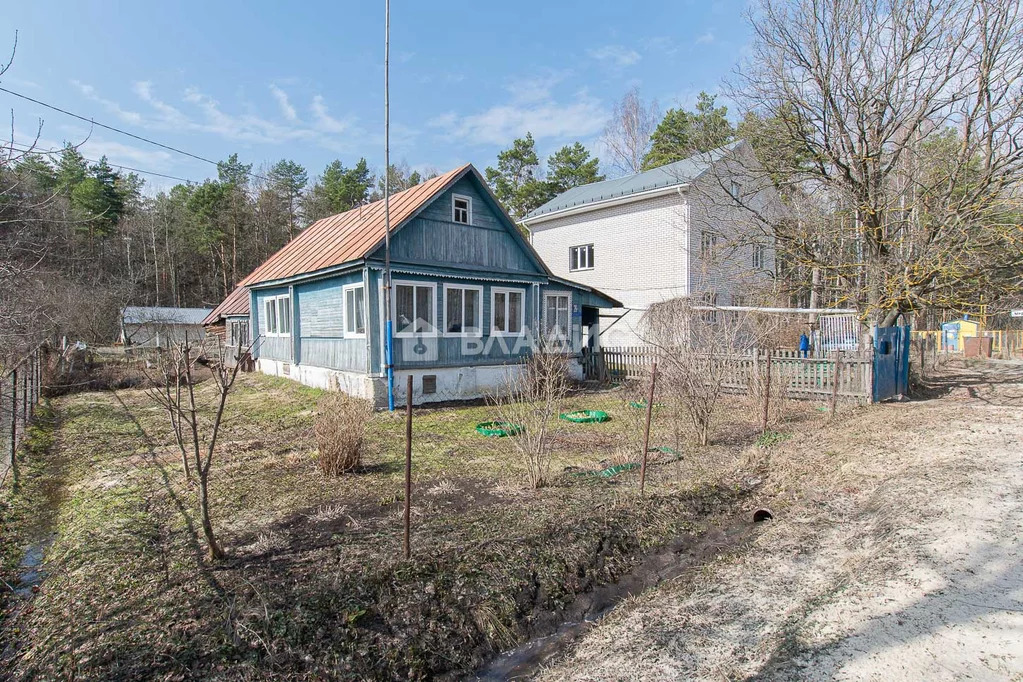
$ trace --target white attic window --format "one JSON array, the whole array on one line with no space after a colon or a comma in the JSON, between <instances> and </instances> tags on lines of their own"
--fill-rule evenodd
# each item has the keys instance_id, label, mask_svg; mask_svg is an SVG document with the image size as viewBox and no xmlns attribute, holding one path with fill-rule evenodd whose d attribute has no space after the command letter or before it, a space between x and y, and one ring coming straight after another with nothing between
<instances>
[{"instance_id":1,"label":"white attic window","mask_svg":"<svg viewBox=\"0 0 1023 682\"><path fill-rule=\"evenodd\" d=\"M471 197L456 194L452 196L452 222L471 225L472 207L472 201Z\"/></svg>"}]
</instances>

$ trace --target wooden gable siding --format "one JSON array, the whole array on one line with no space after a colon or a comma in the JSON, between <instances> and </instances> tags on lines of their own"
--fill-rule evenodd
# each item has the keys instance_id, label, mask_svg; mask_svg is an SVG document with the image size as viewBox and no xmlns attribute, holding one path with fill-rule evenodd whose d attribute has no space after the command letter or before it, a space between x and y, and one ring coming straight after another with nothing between
<instances>
[{"instance_id":1,"label":"wooden gable siding","mask_svg":"<svg viewBox=\"0 0 1023 682\"><path fill-rule=\"evenodd\" d=\"M365 372L367 355L366 338L345 338L343 312L343 286L362 283L362 270L333 278L295 285L294 289L297 300L297 327L299 336L300 364L339 370Z\"/></svg>"},{"instance_id":2,"label":"wooden gable siding","mask_svg":"<svg viewBox=\"0 0 1023 682\"><path fill-rule=\"evenodd\" d=\"M440 195L415 218L393 236L391 247L392 261L458 267L467 267L489 271L517 272L539 274L541 270L522 246L508 231L515 229L497 211L489 198L478 186L474 175L469 175L459 181L451 188ZM472 200L472 225L466 225L452 222L452 194L467 196ZM374 256L381 257L383 252L377 252Z\"/></svg>"}]
</instances>

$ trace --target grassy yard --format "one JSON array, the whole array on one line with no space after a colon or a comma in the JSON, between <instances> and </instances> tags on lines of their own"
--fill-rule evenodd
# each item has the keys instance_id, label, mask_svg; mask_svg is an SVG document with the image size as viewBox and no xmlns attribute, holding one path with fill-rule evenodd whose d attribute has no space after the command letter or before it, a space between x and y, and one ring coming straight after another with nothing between
<instances>
[{"instance_id":1,"label":"grassy yard","mask_svg":"<svg viewBox=\"0 0 1023 682\"><path fill-rule=\"evenodd\" d=\"M185 485L165 414L140 390L93 392L53 399L51 418L42 421L26 459L26 482L20 495L3 492L3 578L14 584L25 546L47 546L43 587L31 601L9 597L5 606L3 663L19 679L366 679L458 678L472 672L497 652L549 631L577 595L627 574L646 553L748 510L752 485L745 452L758 437L756 410L735 401L715 429L716 446L685 449L682 459L664 455L649 467L646 499L638 498L638 471L629 471L609 479L585 475L635 456L641 411L627 405L632 396L620 389L571 395L567 409L602 409L613 415L610 423L587 425L563 423L557 438L553 486L529 491L523 466L508 439L483 438L474 432L475 424L498 416L490 406L419 408L414 415L413 561L401 560L403 415L380 412L372 417L363 468L337 479L319 474L312 432L319 391L259 375L243 375L232 395L211 482L214 524L231 558L214 565L205 560L193 491ZM666 419L656 413L651 446L676 444ZM816 419L814 407L805 404L786 416L791 420Z\"/></svg>"}]
</instances>

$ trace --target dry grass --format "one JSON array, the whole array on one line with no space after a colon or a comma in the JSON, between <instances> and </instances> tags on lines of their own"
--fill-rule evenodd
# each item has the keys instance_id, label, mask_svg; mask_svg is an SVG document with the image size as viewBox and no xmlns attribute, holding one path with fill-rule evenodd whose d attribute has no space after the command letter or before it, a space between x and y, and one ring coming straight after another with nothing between
<instances>
[{"instance_id":1,"label":"dry grass","mask_svg":"<svg viewBox=\"0 0 1023 682\"><path fill-rule=\"evenodd\" d=\"M367 400L356 398L340 392L326 394L320 401L314 429L318 452L319 469L328 476L338 476L351 470L360 465L367 424L372 413L372 406Z\"/></svg>"}]
</instances>

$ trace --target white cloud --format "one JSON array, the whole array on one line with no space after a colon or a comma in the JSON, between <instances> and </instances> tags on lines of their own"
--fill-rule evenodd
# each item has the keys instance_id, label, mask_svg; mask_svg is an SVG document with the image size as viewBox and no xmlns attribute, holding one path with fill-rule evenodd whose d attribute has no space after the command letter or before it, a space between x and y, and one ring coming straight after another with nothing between
<instances>
[{"instance_id":1,"label":"white cloud","mask_svg":"<svg viewBox=\"0 0 1023 682\"><path fill-rule=\"evenodd\" d=\"M624 67L633 65L637 63L641 60L641 55L635 50L619 45L608 45L588 50L588 54L593 58L603 62L608 62L618 67Z\"/></svg>"},{"instance_id":2,"label":"white cloud","mask_svg":"<svg viewBox=\"0 0 1023 682\"><path fill-rule=\"evenodd\" d=\"M707 31L696 38L694 45L701 45L710 44L715 42L716 38L715 34L711 31Z\"/></svg>"},{"instance_id":3,"label":"white cloud","mask_svg":"<svg viewBox=\"0 0 1023 682\"><path fill-rule=\"evenodd\" d=\"M73 79L71 83L87 98L101 104L104 108L113 113L122 120L129 123L137 125L142 122L142 116L136 112L123 109L117 103L99 96L95 88L88 84Z\"/></svg>"},{"instance_id":4,"label":"white cloud","mask_svg":"<svg viewBox=\"0 0 1023 682\"><path fill-rule=\"evenodd\" d=\"M271 83L270 88L272 94L277 101L285 118L289 121L295 122L299 120L296 109L291 104L287 93L277 86Z\"/></svg>"},{"instance_id":5,"label":"white cloud","mask_svg":"<svg viewBox=\"0 0 1023 682\"><path fill-rule=\"evenodd\" d=\"M567 102L556 101L547 91L540 97L528 101L514 100L507 104L497 105L476 114L462 115L452 112L442 114L427 122L430 126L439 129L446 138L474 144L506 145L512 140L530 131L536 140L550 139L577 139L594 134L603 129L608 114L599 101L582 91L576 94L572 100Z\"/></svg>"},{"instance_id":6,"label":"white cloud","mask_svg":"<svg viewBox=\"0 0 1023 682\"><path fill-rule=\"evenodd\" d=\"M349 123L332 117L329 113L323 97L318 94L313 97L311 106L316 122L318 129L324 132L329 133L338 134L346 131L349 127Z\"/></svg>"},{"instance_id":7,"label":"white cloud","mask_svg":"<svg viewBox=\"0 0 1023 682\"><path fill-rule=\"evenodd\" d=\"M504 87L512 96L515 103L526 103L542 101L549 99L554 86L565 79L567 73L551 72L546 75L537 76L513 80Z\"/></svg>"}]
</instances>

